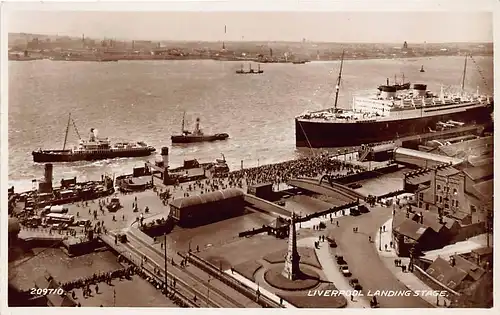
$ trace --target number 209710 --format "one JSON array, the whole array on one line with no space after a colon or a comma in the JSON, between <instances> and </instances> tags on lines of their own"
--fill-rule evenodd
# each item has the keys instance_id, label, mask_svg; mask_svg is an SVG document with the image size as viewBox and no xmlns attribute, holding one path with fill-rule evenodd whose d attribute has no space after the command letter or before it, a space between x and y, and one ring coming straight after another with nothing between
<instances>
[{"instance_id":1,"label":"number 209710","mask_svg":"<svg viewBox=\"0 0 500 315\"><path fill-rule=\"evenodd\" d=\"M37 288L32 288L29 290L31 295L51 295L53 294L58 295L62 295L64 292L65 291L61 288L51 289L53 288L43 288L45 289Z\"/></svg>"}]
</instances>

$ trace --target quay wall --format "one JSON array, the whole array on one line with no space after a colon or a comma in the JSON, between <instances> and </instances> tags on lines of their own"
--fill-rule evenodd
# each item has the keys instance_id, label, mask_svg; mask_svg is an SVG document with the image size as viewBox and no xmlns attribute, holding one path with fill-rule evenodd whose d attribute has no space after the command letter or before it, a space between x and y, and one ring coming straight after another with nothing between
<instances>
[{"instance_id":1,"label":"quay wall","mask_svg":"<svg viewBox=\"0 0 500 315\"><path fill-rule=\"evenodd\" d=\"M381 175L388 174L399 170L399 165L395 164L392 164L387 166L368 171L364 171L357 173L348 175L334 179L334 181L340 184L348 184L364 180L375 178Z\"/></svg>"}]
</instances>

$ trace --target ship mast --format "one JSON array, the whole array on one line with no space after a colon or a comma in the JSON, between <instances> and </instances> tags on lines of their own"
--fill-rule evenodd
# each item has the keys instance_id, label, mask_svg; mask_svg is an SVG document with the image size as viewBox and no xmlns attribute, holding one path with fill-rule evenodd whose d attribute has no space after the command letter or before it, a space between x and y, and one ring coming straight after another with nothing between
<instances>
[{"instance_id":1,"label":"ship mast","mask_svg":"<svg viewBox=\"0 0 500 315\"><path fill-rule=\"evenodd\" d=\"M185 112L184 110L182 122L181 133L184 133L185 129Z\"/></svg>"},{"instance_id":2,"label":"ship mast","mask_svg":"<svg viewBox=\"0 0 500 315\"><path fill-rule=\"evenodd\" d=\"M344 55L344 51L343 49L341 60L341 65L340 67L338 79L336 87L336 91L334 107L334 113L337 113L337 106L339 91L341 80L342 71L343 65Z\"/></svg>"},{"instance_id":3,"label":"ship mast","mask_svg":"<svg viewBox=\"0 0 500 315\"><path fill-rule=\"evenodd\" d=\"M463 93L465 85L466 70L467 66L467 59L468 55L466 52L464 67L462 82L462 87L461 85L462 93Z\"/></svg>"},{"instance_id":4,"label":"ship mast","mask_svg":"<svg viewBox=\"0 0 500 315\"><path fill-rule=\"evenodd\" d=\"M67 140L68 133L71 120L71 113L69 113L69 116L66 130L65 135L63 147L63 150L65 150L65 148Z\"/></svg>"}]
</instances>

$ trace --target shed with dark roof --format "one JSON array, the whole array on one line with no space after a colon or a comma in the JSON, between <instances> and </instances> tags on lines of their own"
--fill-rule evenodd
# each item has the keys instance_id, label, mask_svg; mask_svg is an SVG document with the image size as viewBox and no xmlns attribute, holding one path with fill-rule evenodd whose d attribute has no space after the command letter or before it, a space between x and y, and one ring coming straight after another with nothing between
<instances>
[{"instance_id":1,"label":"shed with dark roof","mask_svg":"<svg viewBox=\"0 0 500 315\"><path fill-rule=\"evenodd\" d=\"M178 225L183 226L197 226L210 223L228 218L234 216L242 214L244 209L244 194L240 189L232 188L183 198L175 199L170 203L170 215L176 220Z\"/></svg>"},{"instance_id":2,"label":"shed with dark roof","mask_svg":"<svg viewBox=\"0 0 500 315\"><path fill-rule=\"evenodd\" d=\"M435 279L444 285L453 290L457 288L461 283L468 275L468 273L458 268L451 266L449 262L439 257L428 267L429 268L425 271Z\"/></svg>"}]
</instances>

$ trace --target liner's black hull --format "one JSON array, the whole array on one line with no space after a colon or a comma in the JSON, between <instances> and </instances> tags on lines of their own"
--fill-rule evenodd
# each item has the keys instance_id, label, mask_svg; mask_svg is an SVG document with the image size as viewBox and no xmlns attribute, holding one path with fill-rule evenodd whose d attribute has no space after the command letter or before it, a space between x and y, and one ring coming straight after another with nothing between
<instances>
[{"instance_id":1,"label":"liner's black hull","mask_svg":"<svg viewBox=\"0 0 500 315\"><path fill-rule=\"evenodd\" d=\"M44 163L49 162L64 162L87 161L91 161L109 159L117 158L138 157L143 157L151 155L156 150L153 148L143 148L145 149L127 150L112 150L103 152L73 153L68 150L56 150L34 151L32 153L34 162Z\"/></svg>"},{"instance_id":2,"label":"liner's black hull","mask_svg":"<svg viewBox=\"0 0 500 315\"><path fill-rule=\"evenodd\" d=\"M208 142L222 140L226 140L229 136L230 135L224 133L224 134L207 135L199 136L194 136L190 135L184 136L185 135L173 136L172 135L171 140L173 144L178 143L191 143L204 142Z\"/></svg>"},{"instance_id":3,"label":"liner's black hull","mask_svg":"<svg viewBox=\"0 0 500 315\"><path fill-rule=\"evenodd\" d=\"M435 130L438 122L444 122L451 120L467 123L486 123L491 121L491 107L481 107L462 112L450 114L391 121L385 122L376 122L356 123L354 122L346 123L303 121L295 120L296 146L301 147L326 148L346 147L393 140L397 138L425 133L429 133L429 129Z\"/></svg>"}]
</instances>

